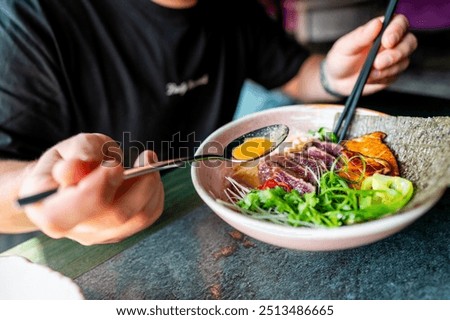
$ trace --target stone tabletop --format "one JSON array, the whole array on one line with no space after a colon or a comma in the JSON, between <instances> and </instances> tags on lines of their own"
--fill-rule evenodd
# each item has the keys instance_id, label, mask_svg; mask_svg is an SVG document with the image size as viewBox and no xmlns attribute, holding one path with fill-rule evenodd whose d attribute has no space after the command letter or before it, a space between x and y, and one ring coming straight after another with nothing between
<instances>
[{"instance_id":1,"label":"stone tabletop","mask_svg":"<svg viewBox=\"0 0 450 320\"><path fill-rule=\"evenodd\" d=\"M450 299L450 193L448 189L442 199L425 215L403 231L384 240L363 247L341 251L321 252L306 252L283 249L257 241L241 234L226 224L203 204L174 220L167 226L109 260L75 279L88 299Z\"/></svg>"}]
</instances>

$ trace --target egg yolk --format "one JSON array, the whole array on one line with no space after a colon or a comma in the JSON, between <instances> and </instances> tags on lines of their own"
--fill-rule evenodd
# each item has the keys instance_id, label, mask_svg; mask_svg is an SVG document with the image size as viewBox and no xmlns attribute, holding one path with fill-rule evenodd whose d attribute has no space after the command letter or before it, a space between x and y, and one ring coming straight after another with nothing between
<instances>
[{"instance_id":1,"label":"egg yolk","mask_svg":"<svg viewBox=\"0 0 450 320\"><path fill-rule=\"evenodd\" d=\"M245 140L242 144L234 148L232 152L233 157L238 160L249 160L257 158L265 154L272 147L272 143L269 139L262 137L252 137L254 138L249 138Z\"/></svg>"}]
</instances>

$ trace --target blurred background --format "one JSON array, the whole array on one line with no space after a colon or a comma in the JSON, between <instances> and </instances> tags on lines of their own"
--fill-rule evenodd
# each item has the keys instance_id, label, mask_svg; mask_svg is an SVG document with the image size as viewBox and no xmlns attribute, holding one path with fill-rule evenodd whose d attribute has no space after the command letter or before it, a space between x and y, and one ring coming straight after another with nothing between
<instances>
[{"instance_id":1,"label":"blurred background","mask_svg":"<svg viewBox=\"0 0 450 320\"><path fill-rule=\"evenodd\" d=\"M360 105L388 113L395 107L396 114L416 116L437 115L450 115L450 0L399 0L396 12L406 15L410 21L411 29L418 39L419 47L413 55L409 69L387 90L361 99ZM281 24L295 39L313 52L325 54L339 37L365 23L374 17L383 15L388 2L387 0L259 0L266 9L268 15ZM301 103L301 101L294 101L277 90L269 91L248 80L243 88L235 119L249 113L277 106Z\"/></svg>"}]
</instances>

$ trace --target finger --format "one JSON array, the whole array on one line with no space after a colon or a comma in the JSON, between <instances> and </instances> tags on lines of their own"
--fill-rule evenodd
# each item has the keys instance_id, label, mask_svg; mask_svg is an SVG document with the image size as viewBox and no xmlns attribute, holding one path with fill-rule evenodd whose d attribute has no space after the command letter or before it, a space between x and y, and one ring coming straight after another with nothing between
<instances>
[{"instance_id":1,"label":"finger","mask_svg":"<svg viewBox=\"0 0 450 320\"><path fill-rule=\"evenodd\" d=\"M164 193L162 188L158 188L153 195L152 198L157 200L150 202L139 212L130 217L130 218L127 222L116 227L101 231L100 232L96 231L88 236L85 237L83 244L89 244L100 243L106 244L109 243L116 243L154 224L162 214L164 205ZM97 241L93 241L94 239L98 239Z\"/></svg>"},{"instance_id":2,"label":"finger","mask_svg":"<svg viewBox=\"0 0 450 320\"><path fill-rule=\"evenodd\" d=\"M372 94L376 92L378 92L388 87L388 84L381 83L377 83L371 84L367 83L364 89L363 94L365 95Z\"/></svg>"},{"instance_id":3,"label":"finger","mask_svg":"<svg viewBox=\"0 0 450 320\"><path fill-rule=\"evenodd\" d=\"M159 172L155 172L150 174L128 180L121 186L121 190L126 185L126 189L118 191L114 205L118 213L129 217L129 219L133 219L137 212L149 212L149 207L157 211L157 207L162 206L163 198L164 194L163 187ZM136 160L134 166L145 166L158 161L156 153L147 149L146 151L142 152ZM125 183L130 183L129 186Z\"/></svg>"},{"instance_id":4,"label":"finger","mask_svg":"<svg viewBox=\"0 0 450 320\"><path fill-rule=\"evenodd\" d=\"M112 139L105 135L99 134L79 134L59 143L44 153L36 163L30 172L20 191L20 196L24 196L35 193L58 187L59 183L71 184L72 178L68 178L64 176L63 171L65 170L64 165L59 162L65 159L78 159L88 163L90 162L99 163L106 157L117 159L120 164L122 154L120 148ZM68 163L69 168L74 163ZM54 169L57 173L55 180ZM54 168L56 165L63 167Z\"/></svg>"},{"instance_id":5,"label":"finger","mask_svg":"<svg viewBox=\"0 0 450 320\"><path fill-rule=\"evenodd\" d=\"M142 152L135 161L134 163L134 167L139 167L151 164L152 163L157 162L158 160L156 153L150 150L146 150Z\"/></svg>"},{"instance_id":6,"label":"finger","mask_svg":"<svg viewBox=\"0 0 450 320\"><path fill-rule=\"evenodd\" d=\"M130 220L125 224L121 226L118 230L114 230L114 237L110 237L105 243L112 243L120 241L130 236L139 231L143 230L156 222L161 215L163 211L164 205L164 191L162 187L156 189L152 197L152 201L149 201L142 211L132 216Z\"/></svg>"},{"instance_id":7,"label":"finger","mask_svg":"<svg viewBox=\"0 0 450 320\"><path fill-rule=\"evenodd\" d=\"M90 134L82 133L68 139L56 145L55 148L64 159L79 159L88 162L100 162L103 160L114 160L121 163L123 158L121 150L118 144L108 136L102 134L94 133Z\"/></svg>"},{"instance_id":8,"label":"finger","mask_svg":"<svg viewBox=\"0 0 450 320\"><path fill-rule=\"evenodd\" d=\"M392 48L396 46L401 40L404 36L409 28L409 20L403 15L399 14L394 16L394 17L387 27L382 37L382 46L386 48Z\"/></svg>"},{"instance_id":9,"label":"finger","mask_svg":"<svg viewBox=\"0 0 450 320\"><path fill-rule=\"evenodd\" d=\"M90 173L96 168L98 167L100 163L96 161L94 162L86 162L79 159L70 159L58 161L54 166L52 172L53 178L57 181L59 185L63 187L76 184Z\"/></svg>"},{"instance_id":10,"label":"finger","mask_svg":"<svg viewBox=\"0 0 450 320\"><path fill-rule=\"evenodd\" d=\"M93 221L85 221L85 224L76 226L65 236L83 244L88 245L96 243L114 243L122 240L144 229L154 223L162 215L164 204L164 190L158 173L158 179L157 183L150 182L150 188L146 185L144 191L139 190L143 185L143 177L136 178L134 183L124 193L123 191L119 201L114 202L114 207L107 216L103 216ZM150 151L144 151L135 162L135 166L140 165L148 165L149 163L157 161L156 154ZM135 191L137 195L144 195L141 200L133 194ZM135 211L137 207L142 206L137 203L145 203L142 208ZM98 229L100 224L101 230Z\"/></svg>"},{"instance_id":11,"label":"finger","mask_svg":"<svg viewBox=\"0 0 450 320\"><path fill-rule=\"evenodd\" d=\"M59 191L54 195L45 199L39 203L30 205L26 208L26 212L31 221L37 225L42 231L52 237L61 237L78 224L88 219L99 211L105 210L113 200L116 192L123 180L123 168L120 166L100 166L83 179L75 186L65 188ZM70 208L78 208L75 210L70 210Z\"/></svg>"},{"instance_id":12,"label":"finger","mask_svg":"<svg viewBox=\"0 0 450 320\"><path fill-rule=\"evenodd\" d=\"M336 46L341 54L348 55L352 55L360 53L366 50L373 42L381 30L382 26L381 18L375 18L370 21L364 25L359 27L353 31L347 34L342 37L336 42Z\"/></svg>"},{"instance_id":13,"label":"finger","mask_svg":"<svg viewBox=\"0 0 450 320\"><path fill-rule=\"evenodd\" d=\"M84 245L103 244L117 243L145 229L156 222L159 217L160 217L163 210L163 199L157 210L153 210L150 214L144 210L134 215L124 223L110 228L106 228L102 227L101 229L95 226L85 226L83 225L77 226L69 231L65 236L65 237L76 241ZM164 199L163 195L157 198Z\"/></svg>"},{"instance_id":14,"label":"finger","mask_svg":"<svg viewBox=\"0 0 450 320\"><path fill-rule=\"evenodd\" d=\"M116 197L115 206L120 210L126 213L130 216L142 210L152 198L154 191L162 187L162 183L159 172L155 172L140 177L129 179L119 190ZM158 160L154 152L147 150L140 154L134 165L148 165Z\"/></svg>"},{"instance_id":15,"label":"finger","mask_svg":"<svg viewBox=\"0 0 450 320\"><path fill-rule=\"evenodd\" d=\"M367 86L368 91L372 92L376 92L378 90L384 89L393 83L398 79L398 75L395 75L391 77L386 77L382 79L374 80L370 82L367 82Z\"/></svg>"},{"instance_id":16,"label":"finger","mask_svg":"<svg viewBox=\"0 0 450 320\"><path fill-rule=\"evenodd\" d=\"M58 187L58 182L53 178L52 171L55 164L63 158L61 156L56 149L52 148L45 152L29 172L26 179L20 189L19 194L21 197L44 191Z\"/></svg>"},{"instance_id":17,"label":"finger","mask_svg":"<svg viewBox=\"0 0 450 320\"><path fill-rule=\"evenodd\" d=\"M150 203L141 211L133 215L127 220L124 222L119 223L111 221L114 214L101 215L99 218L94 217L88 221L76 226L67 233L65 237L76 241L84 245L115 243L120 241L152 225L161 215L163 211L164 199L164 192L162 188L155 190L153 198L158 200Z\"/></svg>"},{"instance_id":18,"label":"finger","mask_svg":"<svg viewBox=\"0 0 450 320\"><path fill-rule=\"evenodd\" d=\"M161 215L163 211L164 203L164 195L162 187L154 194L153 198L157 199L157 201L153 201L148 204L142 211L132 216L130 220L128 220L126 224L122 225L119 229L114 230L114 236L104 241L104 243L115 243L120 241L138 232L147 228L152 225L158 220Z\"/></svg>"},{"instance_id":19,"label":"finger","mask_svg":"<svg viewBox=\"0 0 450 320\"><path fill-rule=\"evenodd\" d=\"M410 62L409 58L405 58L397 63L385 69L381 70L373 69L370 74L368 79L368 83L374 83L378 82L383 79L392 77L397 76L408 68Z\"/></svg>"},{"instance_id":20,"label":"finger","mask_svg":"<svg viewBox=\"0 0 450 320\"><path fill-rule=\"evenodd\" d=\"M384 50L378 54L374 62L374 68L380 70L387 68L410 56L413 51L417 48L417 39L413 34L409 33L404 38L400 44L394 48Z\"/></svg>"}]
</instances>

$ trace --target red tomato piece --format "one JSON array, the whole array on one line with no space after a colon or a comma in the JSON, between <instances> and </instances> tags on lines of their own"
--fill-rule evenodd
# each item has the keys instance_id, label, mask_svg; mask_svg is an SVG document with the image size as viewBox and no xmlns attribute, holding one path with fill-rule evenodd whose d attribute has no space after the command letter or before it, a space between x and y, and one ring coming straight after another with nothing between
<instances>
[{"instance_id":1,"label":"red tomato piece","mask_svg":"<svg viewBox=\"0 0 450 320\"><path fill-rule=\"evenodd\" d=\"M288 192L290 192L292 189L293 188L289 185L283 182L278 181L274 179L268 179L259 187L257 188L261 190L276 188L275 187L279 186L286 190Z\"/></svg>"}]
</instances>

